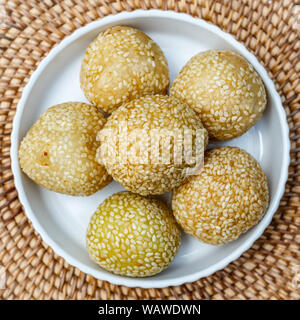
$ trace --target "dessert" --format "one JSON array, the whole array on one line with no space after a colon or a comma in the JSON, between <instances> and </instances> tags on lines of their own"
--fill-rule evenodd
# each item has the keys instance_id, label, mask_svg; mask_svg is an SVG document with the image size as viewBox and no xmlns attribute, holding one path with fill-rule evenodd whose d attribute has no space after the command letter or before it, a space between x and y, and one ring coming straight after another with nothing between
<instances>
[{"instance_id":1,"label":"dessert","mask_svg":"<svg viewBox=\"0 0 300 320\"><path fill-rule=\"evenodd\" d=\"M88 228L86 238L88 251L92 260L108 271L118 274L131 277L144 277L153 275L158 273L165 269L173 260L178 250L181 239L180 230L175 220L170 211L160 200L149 197L145 197L125 191L114 194L105 200L98 208L91 218Z\"/></svg>"},{"instance_id":2,"label":"dessert","mask_svg":"<svg viewBox=\"0 0 300 320\"><path fill-rule=\"evenodd\" d=\"M79 196L87 196L96 192L108 184L112 180L105 168L95 160L96 151L100 144L96 140L97 133L102 127L106 121L105 117L98 111L96 107L84 103L76 102L67 102L50 107L36 122L28 132L20 144L19 153L19 160L22 170L33 180L40 185L50 190L61 193Z\"/></svg>"},{"instance_id":3,"label":"dessert","mask_svg":"<svg viewBox=\"0 0 300 320\"><path fill-rule=\"evenodd\" d=\"M131 27L125 26L115 26L100 33L96 39L90 44L86 50L82 63L80 77L81 88L89 102L96 105L109 114L124 103L136 98L150 94L166 94L169 86L169 71L167 61L161 49L151 38L141 31Z\"/></svg>"},{"instance_id":4,"label":"dessert","mask_svg":"<svg viewBox=\"0 0 300 320\"><path fill-rule=\"evenodd\" d=\"M207 143L207 133L195 112L185 104L173 97L155 95L136 99L118 108L108 119L107 123L99 133L98 138L101 142L97 155L97 160L104 165L111 176L128 190L142 195L159 194L170 191L175 187L179 185L202 164L204 149Z\"/></svg>"},{"instance_id":5,"label":"dessert","mask_svg":"<svg viewBox=\"0 0 300 320\"><path fill-rule=\"evenodd\" d=\"M259 222L267 210L269 201L269 195L266 175L253 157L246 152L236 147L223 147L209 150L205 154L204 166L199 175L190 177L188 181L174 190L172 202L172 207L175 218L185 231L200 240L207 243L216 245L223 244L236 239L243 233Z\"/></svg>"},{"instance_id":6,"label":"dessert","mask_svg":"<svg viewBox=\"0 0 300 320\"><path fill-rule=\"evenodd\" d=\"M239 136L243 134L259 120L266 107L267 100L264 85L261 79L250 63L241 56L231 51L215 50L209 50L198 54L191 58L178 74L171 87L170 94L176 97L186 103L197 112L204 126L207 130L210 138L217 140L228 140Z\"/></svg>"}]
</instances>

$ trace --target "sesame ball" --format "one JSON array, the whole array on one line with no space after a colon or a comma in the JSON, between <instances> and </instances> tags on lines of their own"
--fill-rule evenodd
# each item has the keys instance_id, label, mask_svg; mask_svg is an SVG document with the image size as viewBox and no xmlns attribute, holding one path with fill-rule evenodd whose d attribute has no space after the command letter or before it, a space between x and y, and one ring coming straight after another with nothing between
<instances>
[{"instance_id":1,"label":"sesame ball","mask_svg":"<svg viewBox=\"0 0 300 320\"><path fill-rule=\"evenodd\" d=\"M97 132L102 128L106 120L96 107L84 103L76 102L68 102L50 107L37 121L30 129L21 143L19 150L19 160L22 170L33 180L40 185L50 190L61 193L79 196L85 196L93 194L108 184L111 179L104 167L97 162L95 158L96 151L99 145L96 139Z\"/></svg>"},{"instance_id":2,"label":"sesame ball","mask_svg":"<svg viewBox=\"0 0 300 320\"><path fill-rule=\"evenodd\" d=\"M204 166L199 175L191 177L186 183L175 189L173 193L172 206L173 212L177 221L187 233L206 243L216 245L223 244L236 239L243 233L258 223L265 213L268 207L269 199L269 195L266 175L265 174L255 159L246 152L236 147L222 147L206 151L205 157Z\"/></svg>"},{"instance_id":3,"label":"sesame ball","mask_svg":"<svg viewBox=\"0 0 300 320\"><path fill-rule=\"evenodd\" d=\"M88 251L92 260L108 271L118 274L131 277L144 277L156 274L167 268L174 258L178 250L181 239L180 231L173 216L170 211L164 203L157 199L149 197L145 197L125 191L113 195L106 199L98 208L91 218L87 231L86 239Z\"/></svg>"},{"instance_id":4,"label":"sesame ball","mask_svg":"<svg viewBox=\"0 0 300 320\"><path fill-rule=\"evenodd\" d=\"M237 137L243 134L259 120L266 106L267 99L264 85L260 77L248 61L241 56L231 51L213 50L209 50L198 54L190 59L177 76L169 93L185 102L198 113L204 126L208 131L210 138L217 140L225 140Z\"/></svg>"},{"instance_id":5,"label":"sesame ball","mask_svg":"<svg viewBox=\"0 0 300 320\"><path fill-rule=\"evenodd\" d=\"M195 112L185 104L173 97L155 95L136 99L118 108L108 119L107 123L99 133L98 138L102 143L97 153L97 160L104 165L111 176L129 191L143 195L160 194L167 192L184 182L188 175L202 165L204 150L207 143L207 133ZM183 158L183 150L187 151Z\"/></svg>"},{"instance_id":6,"label":"sesame ball","mask_svg":"<svg viewBox=\"0 0 300 320\"><path fill-rule=\"evenodd\" d=\"M96 105L109 114L116 109L122 104L136 98L150 94L166 94L169 86L169 71L167 61L160 47L149 37L144 33L134 28L126 26L115 26L100 33L96 39L89 45L86 51L82 62L80 78L81 87L86 97L91 103Z\"/></svg>"}]
</instances>

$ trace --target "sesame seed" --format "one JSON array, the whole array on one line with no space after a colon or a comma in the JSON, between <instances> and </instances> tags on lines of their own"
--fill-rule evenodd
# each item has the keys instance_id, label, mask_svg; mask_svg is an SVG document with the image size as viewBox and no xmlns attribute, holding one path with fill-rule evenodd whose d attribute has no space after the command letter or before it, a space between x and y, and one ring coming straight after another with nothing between
<instances>
[{"instance_id":1,"label":"sesame seed","mask_svg":"<svg viewBox=\"0 0 300 320\"><path fill-rule=\"evenodd\" d=\"M53 191L78 196L90 195L98 191L109 183L111 179L104 167L97 162L95 158L97 149L100 143L96 141L97 132L102 128L106 121L105 117L98 111L96 107L84 103L76 102L68 102L50 107L37 121L28 132L20 144L19 153L19 159L22 170L33 180L40 185Z\"/></svg>"},{"instance_id":2,"label":"sesame seed","mask_svg":"<svg viewBox=\"0 0 300 320\"><path fill-rule=\"evenodd\" d=\"M98 161L104 165L110 175L124 187L128 190L142 195L161 194L171 190L185 181L189 174L188 168L192 168L198 163L202 163L204 150L207 144L207 133L196 113L184 103L173 97L154 95L133 100L114 111L103 128L98 135L98 139L102 141L97 154ZM177 158L175 152L177 146L182 144L181 140L173 138L179 133L183 134L184 130L194 132L199 131L203 132L202 138L191 146L191 153L196 155L196 150L203 150L196 156L190 156L191 162L183 158L181 162L174 162ZM155 149L154 146L160 145L164 140L167 144L163 149L168 156L164 157L160 148ZM123 141L127 141L128 137L132 137L130 149L126 143L125 148L120 147ZM136 156L139 149L141 156ZM181 155L180 148L177 154ZM186 153L187 159L190 154Z\"/></svg>"},{"instance_id":3,"label":"sesame seed","mask_svg":"<svg viewBox=\"0 0 300 320\"><path fill-rule=\"evenodd\" d=\"M266 175L261 168L255 159L245 151L235 147L223 147L209 150L205 154L204 165L199 174L189 178L187 182L177 188L173 192L172 207L175 218L185 231L202 241L207 243L216 245L223 244L236 239L242 234L258 223L265 213L269 204L269 194Z\"/></svg>"},{"instance_id":4,"label":"sesame seed","mask_svg":"<svg viewBox=\"0 0 300 320\"><path fill-rule=\"evenodd\" d=\"M259 120L266 106L267 100L264 85L260 77L248 61L241 56L231 51L213 50L209 50L198 54L191 58L178 74L171 87L170 94L180 99L185 102L198 113L204 126L208 131L210 138L218 140L225 140L240 136L244 133Z\"/></svg>"},{"instance_id":5,"label":"sesame seed","mask_svg":"<svg viewBox=\"0 0 300 320\"><path fill-rule=\"evenodd\" d=\"M169 71L167 61L160 47L144 33L134 28L126 26L115 26L100 33L96 39L90 44L86 50L81 66L80 81L81 87L86 97L90 102L108 113L110 113L124 103L136 98L150 94L166 94L169 86Z\"/></svg>"},{"instance_id":6,"label":"sesame seed","mask_svg":"<svg viewBox=\"0 0 300 320\"><path fill-rule=\"evenodd\" d=\"M157 199L149 197L145 197L125 191L113 195L105 200L98 208L91 218L87 231L86 239L86 243L90 257L98 264L105 269L114 273L131 277L143 277L153 275L167 268L174 258L178 250L181 240L181 236L179 228L173 216L170 211L164 203ZM112 208L117 208L118 216L114 216L113 225L113 232L108 228L110 215ZM148 231L154 231L153 236L151 232L142 234L138 231L140 224L146 225ZM147 223L141 223L141 218L145 218ZM131 217L128 221L123 218L127 215ZM125 228L128 230L128 236L123 232ZM162 220L164 223L165 229L162 228ZM104 224L99 222L104 220Z\"/></svg>"}]
</instances>

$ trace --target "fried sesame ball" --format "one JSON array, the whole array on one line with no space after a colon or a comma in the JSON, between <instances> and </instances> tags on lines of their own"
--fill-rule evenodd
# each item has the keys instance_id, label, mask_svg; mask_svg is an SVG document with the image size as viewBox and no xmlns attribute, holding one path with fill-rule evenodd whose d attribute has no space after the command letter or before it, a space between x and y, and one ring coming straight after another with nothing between
<instances>
[{"instance_id":1,"label":"fried sesame ball","mask_svg":"<svg viewBox=\"0 0 300 320\"><path fill-rule=\"evenodd\" d=\"M92 194L104 187L111 181L111 179L104 167L97 162L95 158L96 151L99 145L96 139L97 132L101 129L106 121L105 117L100 113L96 107L85 103L75 102L68 102L50 107L37 121L28 132L20 144L19 153L19 160L22 170L33 180L40 185L50 190L61 193L79 196L87 196Z\"/></svg>"},{"instance_id":2,"label":"fried sesame ball","mask_svg":"<svg viewBox=\"0 0 300 320\"><path fill-rule=\"evenodd\" d=\"M180 231L172 214L165 204L159 200L151 197L145 197L125 191L114 194L106 199L98 208L91 218L87 231L86 241L89 254L92 260L108 271L118 274L131 277L144 277L156 274L167 268L174 258L178 250L181 239Z\"/></svg>"},{"instance_id":3,"label":"fried sesame ball","mask_svg":"<svg viewBox=\"0 0 300 320\"><path fill-rule=\"evenodd\" d=\"M206 243L216 245L223 244L236 239L242 234L259 222L267 210L269 201L269 195L266 175L253 157L246 152L236 147L222 147L207 151L205 155L204 166L199 175L194 176L189 178L187 182L174 190L173 194L172 205L173 212L177 221L187 233Z\"/></svg>"},{"instance_id":4,"label":"fried sesame ball","mask_svg":"<svg viewBox=\"0 0 300 320\"><path fill-rule=\"evenodd\" d=\"M115 26L100 33L96 39L89 45L86 51L82 62L80 78L81 87L86 97L91 103L96 105L108 113L110 113L124 103L136 98L150 94L166 94L169 86L169 71L167 61L160 47L149 37L143 32L131 27L125 26Z\"/></svg>"},{"instance_id":5,"label":"fried sesame ball","mask_svg":"<svg viewBox=\"0 0 300 320\"><path fill-rule=\"evenodd\" d=\"M217 140L225 140L237 137L243 134L259 120L266 106L267 99L264 85L260 77L249 62L241 56L231 51L213 50L209 50L198 54L190 59L177 76L169 93L185 102L198 113L204 126L208 131L210 138Z\"/></svg>"},{"instance_id":6,"label":"fried sesame ball","mask_svg":"<svg viewBox=\"0 0 300 320\"><path fill-rule=\"evenodd\" d=\"M111 176L129 191L143 195L156 194L161 194L169 191L183 182L194 168L202 164L204 149L207 143L207 133L195 112L184 103L173 97L155 95L136 99L118 108L108 119L107 123L99 133L98 138L102 143L97 153L97 160L104 165ZM192 144L190 150L191 158L183 157L180 148L188 150L183 140L188 142L187 138L183 139L185 132L191 135Z\"/></svg>"}]
</instances>

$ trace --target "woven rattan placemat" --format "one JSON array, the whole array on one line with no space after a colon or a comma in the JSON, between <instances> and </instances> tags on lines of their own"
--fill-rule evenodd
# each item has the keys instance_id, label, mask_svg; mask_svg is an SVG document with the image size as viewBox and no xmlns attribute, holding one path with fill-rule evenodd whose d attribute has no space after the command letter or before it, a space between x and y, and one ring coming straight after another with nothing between
<instances>
[{"instance_id":1,"label":"woven rattan placemat","mask_svg":"<svg viewBox=\"0 0 300 320\"><path fill-rule=\"evenodd\" d=\"M300 24L300 6L293 0L272 1L264 0L224 1L152 0L103 1L57 0L0 0L0 72L1 76L0 89L0 211L0 299L163 299L300 299L300 293L300 164L300 76L300 42L299 38ZM246 252L237 260L224 269L211 276L190 284L162 289L154 289L126 288L95 279L71 266L58 256L43 242L26 217L15 190L10 164L10 136L14 114L24 86L39 63L55 45L76 29L94 20L125 10L146 9L151 8L180 11L207 20L233 35L255 54L268 71L275 83L285 108L290 128L291 152L290 174L280 208L262 237Z\"/></svg>"}]
</instances>

